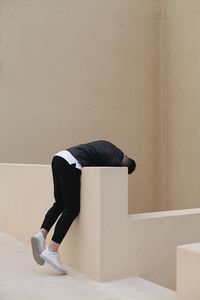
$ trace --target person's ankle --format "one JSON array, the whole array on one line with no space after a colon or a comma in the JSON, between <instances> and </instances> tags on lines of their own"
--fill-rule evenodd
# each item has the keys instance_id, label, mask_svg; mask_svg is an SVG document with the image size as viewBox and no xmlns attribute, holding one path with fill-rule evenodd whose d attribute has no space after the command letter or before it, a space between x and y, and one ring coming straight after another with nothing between
<instances>
[{"instance_id":1,"label":"person's ankle","mask_svg":"<svg viewBox=\"0 0 200 300\"><path fill-rule=\"evenodd\" d=\"M56 251L55 250L53 247L48 246L48 250L51 252L58 252Z\"/></svg>"},{"instance_id":2,"label":"person's ankle","mask_svg":"<svg viewBox=\"0 0 200 300\"><path fill-rule=\"evenodd\" d=\"M59 252L58 251L60 244L57 243L51 240L51 241L48 247L49 251L55 252Z\"/></svg>"},{"instance_id":3,"label":"person's ankle","mask_svg":"<svg viewBox=\"0 0 200 300\"><path fill-rule=\"evenodd\" d=\"M41 227L40 231L43 235L44 239L46 239L48 232L46 229L42 228Z\"/></svg>"}]
</instances>

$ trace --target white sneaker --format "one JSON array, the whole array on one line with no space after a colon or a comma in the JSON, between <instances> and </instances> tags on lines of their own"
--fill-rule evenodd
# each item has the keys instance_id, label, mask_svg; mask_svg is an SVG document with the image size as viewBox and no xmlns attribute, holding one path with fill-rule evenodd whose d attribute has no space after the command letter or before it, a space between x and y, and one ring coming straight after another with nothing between
<instances>
[{"instance_id":1,"label":"white sneaker","mask_svg":"<svg viewBox=\"0 0 200 300\"><path fill-rule=\"evenodd\" d=\"M43 265L45 262L45 260L40 257L40 254L44 251L45 247L45 240L43 235L42 232L38 232L38 233L34 235L31 239L32 250L33 256L35 260L39 265Z\"/></svg>"},{"instance_id":2,"label":"white sneaker","mask_svg":"<svg viewBox=\"0 0 200 300\"><path fill-rule=\"evenodd\" d=\"M50 265L62 274L64 275L68 272L67 271L63 265L62 264L60 260L58 252L53 252L48 249L48 246L47 249L44 250L40 255L41 258L43 259Z\"/></svg>"}]
</instances>

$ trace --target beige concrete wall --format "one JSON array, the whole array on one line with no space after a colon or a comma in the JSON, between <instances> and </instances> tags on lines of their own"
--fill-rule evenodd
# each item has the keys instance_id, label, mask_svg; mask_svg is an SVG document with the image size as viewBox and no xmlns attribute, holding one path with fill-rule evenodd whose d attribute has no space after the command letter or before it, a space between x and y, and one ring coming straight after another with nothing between
<instances>
[{"instance_id":1,"label":"beige concrete wall","mask_svg":"<svg viewBox=\"0 0 200 300\"><path fill-rule=\"evenodd\" d=\"M50 163L51 156L59 150L78 143L96 139L109 139L125 150L128 154L136 159L138 166L137 173L129 178L129 211L154 211L160 191L159 177L160 173L160 101L159 97L160 65L159 39L160 35L160 0L68 0L64 1L42 0L27 1L23 0L8 0L0 2L0 38L1 42L0 55L0 136L1 162L30 163Z\"/></svg>"},{"instance_id":2,"label":"beige concrete wall","mask_svg":"<svg viewBox=\"0 0 200 300\"><path fill-rule=\"evenodd\" d=\"M199 82L200 72L200 41L199 37L200 17L200 2L197 0L174 0L172 1L164 1L165 19L166 31L165 29L166 38L165 60L166 78L167 119L168 153L168 209L174 209L196 207L200 206L199 194L200 190L199 180L200 176L200 137L199 133L200 123L200 86Z\"/></svg>"},{"instance_id":3,"label":"beige concrete wall","mask_svg":"<svg viewBox=\"0 0 200 300\"><path fill-rule=\"evenodd\" d=\"M85 1L77 0L55 1L51 0L19 1L9 0L0 2L0 35L1 41L0 50L0 136L1 162L34 163L50 163L51 155L61 149L79 143L96 139L109 139L115 143L136 159L138 165L137 172L129 178L129 212L146 212L150 211L199 207L199 159L200 139L198 133L199 121L199 101L200 89L198 80L200 73L200 45L198 32L200 16L200 5L198 0L176 0L172 1L162 0L111 0Z\"/></svg>"},{"instance_id":4,"label":"beige concrete wall","mask_svg":"<svg viewBox=\"0 0 200 300\"><path fill-rule=\"evenodd\" d=\"M177 249L177 300L187 300L191 299L196 300L200 299L199 272L200 274L200 243L193 243L195 244L190 244L179 246Z\"/></svg>"},{"instance_id":5,"label":"beige concrete wall","mask_svg":"<svg viewBox=\"0 0 200 300\"><path fill-rule=\"evenodd\" d=\"M105 281L134 276L140 276L167 287L175 289L176 283L176 249L178 245L199 242L200 209L183 210L167 212L128 215L128 178L126 168L84 168L82 177L81 194L81 209L79 217L74 222L62 244L60 251L63 262L71 265L80 271L100 281ZM30 245L30 237L38 231L46 211L53 204L53 197L51 173L49 166L35 165L24 165L0 164L0 230Z\"/></svg>"}]
</instances>

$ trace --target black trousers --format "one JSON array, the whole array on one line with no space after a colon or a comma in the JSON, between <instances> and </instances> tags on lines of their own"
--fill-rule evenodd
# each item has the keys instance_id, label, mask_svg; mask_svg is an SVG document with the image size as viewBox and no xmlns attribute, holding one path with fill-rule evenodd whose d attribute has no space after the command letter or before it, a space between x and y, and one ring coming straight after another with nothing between
<instances>
[{"instance_id":1,"label":"black trousers","mask_svg":"<svg viewBox=\"0 0 200 300\"><path fill-rule=\"evenodd\" d=\"M46 214L43 222L41 227L49 231L56 221L54 232L52 238L53 241L59 244L61 243L71 225L74 220L78 215L80 210L80 182L81 170L75 168L75 164L70 165L63 158L58 156L54 156L52 160L52 171L54 187L54 194L55 202Z\"/></svg>"}]
</instances>

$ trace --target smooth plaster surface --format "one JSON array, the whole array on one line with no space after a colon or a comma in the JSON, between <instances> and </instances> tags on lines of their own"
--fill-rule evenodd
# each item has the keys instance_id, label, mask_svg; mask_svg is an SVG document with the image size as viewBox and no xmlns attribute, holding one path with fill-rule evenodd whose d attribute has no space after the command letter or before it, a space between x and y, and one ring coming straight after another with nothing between
<instances>
[{"instance_id":1,"label":"smooth plaster surface","mask_svg":"<svg viewBox=\"0 0 200 300\"><path fill-rule=\"evenodd\" d=\"M1 162L8 163L23 163L50 164L52 155L65 148L84 142L100 139L108 139L137 161L138 167L137 173L129 178L130 183L129 188L130 199L129 204L129 211L145 212L156 209L156 201L159 197L160 189L160 140L159 57L159 42L160 0L64 0L37 0L31 1L21 0L0 1L0 97L1 101L0 118L0 136Z\"/></svg>"},{"instance_id":2,"label":"smooth plaster surface","mask_svg":"<svg viewBox=\"0 0 200 300\"><path fill-rule=\"evenodd\" d=\"M1 133L0 138L1 162L30 163L49 163L53 154L66 147L96 139L108 139L114 142L137 161L138 167L134 177L129 177L129 213L179 209L200 207L199 192L200 160L199 156L200 140L198 132L199 125L200 67L199 53L200 49L199 33L200 7L199 0L125 0L93 1L69 0L64 1L42 0L29 1L23 0L0 1L0 38L1 42L0 95L1 100L0 121Z\"/></svg>"},{"instance_id":3,"label":"smooth plaster surface","mask_svg":"<svg viewBox=\"0 0 200 300\"><path fill-rule=\"evenodd\" d=\"M190 244L179 246L177 249L177 300L199 300L200 298L200 287L199 283L200 271L200 243L193 243L195 244Z\"/></svg>"},{"instance_id":4,"label":"smooth plaster surface","mask_svg":"<svg viewBox=\"0 0 200 300\"><path fill-rule=\"evenodd\" d=\"M200 71L200 41L199 37L200 17L200 2L197 0L175 0L171 1L165 0L164 5L165 35L165 59L164 64L166 76L165 77L165 84L167 107L167 148L168 180L168 205L169 209L191 208L200 207L199 195L200 159L199 153L200 145L200 137L199 133L200 121L200 104L199 100L200 94L200 87L199 83Z\"/></svg>"},{"instance_id":5,"label":"smooth plaster surface","mask_svg":"<svg viewBox=\"0 0 200 300\"><path fill-rule=\"evenodd\" d=\"M38 266L32 258L30 246L27 246L20 242L4 234L0 233L0 246L1 250L0 263L0 299L5 300L42 300L47 299L52 300L56 299L81 300L175 300L176 296L175 292L138 277L126 279L105 283L97 282L83 274L81 274L67 265L68 275L64 276L57 274L49 265Z\"/></svg>"},{"instance_id":6,"label":"smooth plaster surface","mask_svg":"<svg viewBox=\"0 0 200 300\"><path fill-rule=\"evenodd\" d=\"M199 242L200 209L186 210L182 214L178 211L163 213L141 215L128 215L128 176L126 168L83 168L81 196L81 211L79 216L75 221L62 245L60 250L63 260L78 270L97 280L104 281L136 276L141 276L151 281L172 289L176 288L176 249L178 245ZM53 203L53 193L50 166L36 165L22 165L0 164L0 210L1 214L0 221L0 229L6 233L24 242L29 244L31 236L38 231L46 211Z\"/></svg>"}]
</instances>

